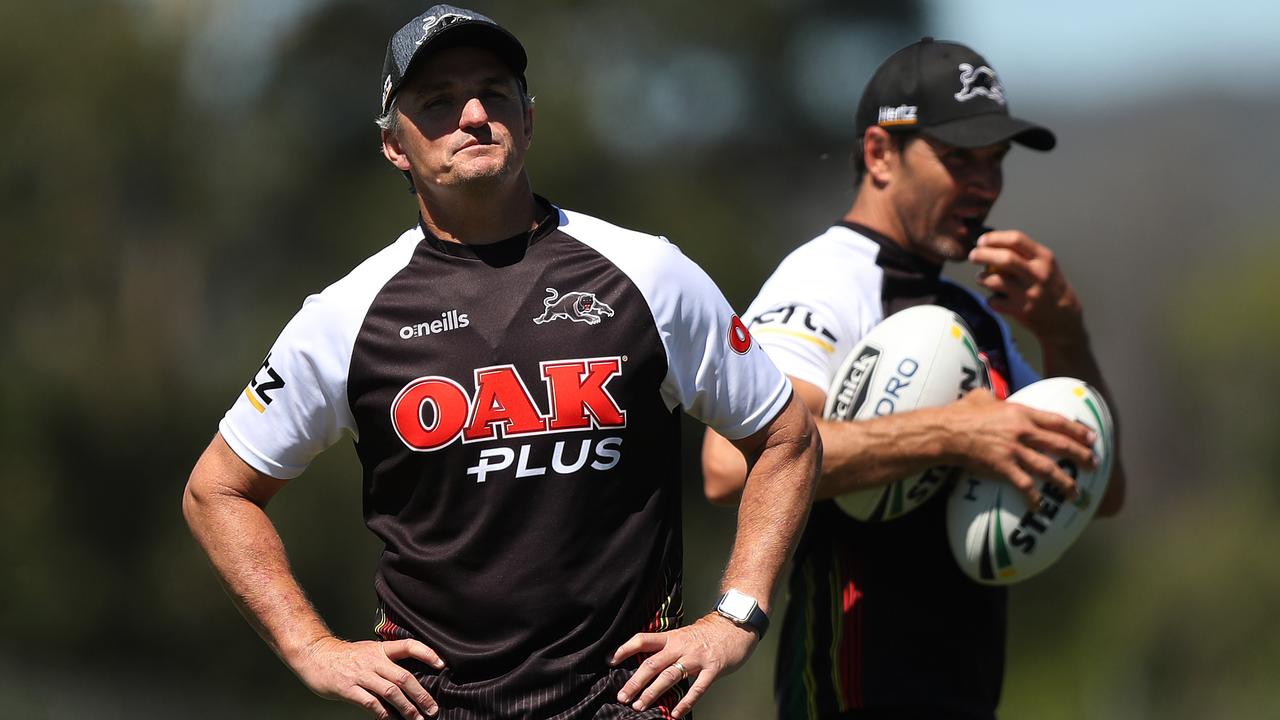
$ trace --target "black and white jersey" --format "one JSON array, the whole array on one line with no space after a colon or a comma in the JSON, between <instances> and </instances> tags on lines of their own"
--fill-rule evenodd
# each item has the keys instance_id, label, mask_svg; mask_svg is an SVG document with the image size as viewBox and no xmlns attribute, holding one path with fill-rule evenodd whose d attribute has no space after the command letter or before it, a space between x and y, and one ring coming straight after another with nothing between
<instances>
[{"instance_id":1,"label":"black and white jersey","mask_svg":"<svg viewBox=\"0 0 1280 720\"><path fill-rule=\"evenodd\" d=\"M413 637L438 650L449 666L440 673L417 667L448 718L588 718L612 701L630 671L608 669L610 654L634 633L675 628L682 617L679 409L732 438L743 438L765 427L790 399L790 383L758 348L710 279L665 239L637 233L541 202L548 215L535 231L484 247L445 243L416 226L328 289L307 299L219 427L228 444L252 467L278 478L295 478L320 451L350 433L362 464L366 524L385 544L374 583L380 604L377 634L386 639ZM637 717L657 717L674 705L674 692L658 708Z\"/></svg>"},{"instance_id":2,"label":"black and white jersey","mask_svg":"<svg viewBox=\"0 0 1280 720\"><path fill-rule=\"evenodd\" d=\"M797 551L780 645L776 689L779 718L856 717L859 710L904 710L922 717L993 717L1003 676L1006 590L972 583L958 568L949 549L945 519L945 491L911 513L890 522L864 523L850 518L832 501L816 502ZM868 331L890 314L915 305L936 304L952 309L966 321L992 377L993 390L1000 398L1038 378L1016 350L1006 326L982 298L940 276L940 270L869 228L841 223L794 251L782 262L745 314L753 335L785 373L826 390L843 360Z\"/></svg>"}]
</instances>

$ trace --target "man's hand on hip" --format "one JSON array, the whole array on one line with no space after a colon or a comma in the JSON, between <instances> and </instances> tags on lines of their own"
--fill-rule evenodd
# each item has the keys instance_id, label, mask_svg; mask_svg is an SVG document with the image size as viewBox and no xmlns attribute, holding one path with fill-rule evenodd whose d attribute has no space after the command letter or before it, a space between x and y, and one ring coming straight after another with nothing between
<instances>
[{"instance_id":1,"label":"man's hand on hip","mask_svg":"<svg viewBox=\"0 0 1280 720\"><path fill-rule=\"evenodd\" d=\"M297 674L312 691L325 698L345 700L361 707L380 720L389 720L390 715L383 706L384 702L408 720L416 720L439 713L437 704L412 673L396 664L397 660L413 659L421 661L437 669L444 668L443 660L429 647L415 640L349 642L330 636L316 641L299 653L296 662L290 663Z\"/></svg>"},{"instance_id":2,"label":"man's hand on hip","mask_svg":"<svg viewBox=\"0 0 1280 720\"><path fill-rule=\"evenodd\" d=\"M648 654L637 670L618 693L618 700L640 710L651 706L653 702L687 677L694 679L688 692L671 712L674 719L687 714L717 678L734 671L744 663L754 649L759 639L753 631L739 626L716 613L710 613L689 626L662 633L639 633L622 645L615 653L611 661L614 665L635 654Z\"/></svg>"}]
</instances>

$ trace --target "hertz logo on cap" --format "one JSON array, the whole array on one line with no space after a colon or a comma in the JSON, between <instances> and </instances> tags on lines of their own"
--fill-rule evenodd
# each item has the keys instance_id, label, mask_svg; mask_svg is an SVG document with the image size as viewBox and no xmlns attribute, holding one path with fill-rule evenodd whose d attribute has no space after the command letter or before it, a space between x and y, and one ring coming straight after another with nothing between
<instances>
[{"instance_id":1,"label":"hertz logo on cap","mask_svg":"<svg viewBox=\"0 0 1280 720\"><path fill-rule=\"evenodd\" d=\"M881 106L879 110L878 120L878 124L882 126L897 125L912 125L917 124L918 120L917 114L919 109L914 105L900 105L898 106Z\"/></svg>"}]
</instances>

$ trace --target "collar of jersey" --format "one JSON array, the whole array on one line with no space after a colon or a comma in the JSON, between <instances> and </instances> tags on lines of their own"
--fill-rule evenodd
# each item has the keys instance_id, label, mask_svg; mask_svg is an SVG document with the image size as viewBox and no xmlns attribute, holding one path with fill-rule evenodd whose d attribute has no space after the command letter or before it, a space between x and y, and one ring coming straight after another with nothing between
<instances>
[{"instance_id":1,"label":"collar of jersey","mask_svg":"<svg viewBox=\"0 0 1280 720\"><path fill-rule=\"evenodd\" d=\"M942 266L934 264L910 252L882 233L863 225L841 219L838 224L876 243L879 247L877 263L886 268L890 268L929 279L937 279L941 274Z\"/></svg>"},{"instance_id":2,"label":"collar of jersey","mask_svg":"<svg viewBox=\"0 0 1280 720\"><path fill-rule=\"evenodd\" d=\"M419 215L418 226L427 245L438 253L461 259L478 261L494 267L503 267L520 262L529 248L549 234L558 227L559 210L546 199L535 194L534 198L537 205L537 211L541 218L532 230L519 233L506 239L482 245L472 245L442 240L430 232Z\"/></svg>"}]
</instances>

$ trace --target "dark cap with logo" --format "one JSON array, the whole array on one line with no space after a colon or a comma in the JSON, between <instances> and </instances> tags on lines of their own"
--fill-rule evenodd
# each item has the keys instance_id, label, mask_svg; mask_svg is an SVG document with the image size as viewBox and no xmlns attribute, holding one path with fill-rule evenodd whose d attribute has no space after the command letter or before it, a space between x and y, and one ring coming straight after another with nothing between
<instances>
[{"instance_id":1,"label":"dark cap with logo","mask_svg":"<svg viewBox=\"0 0 1280 720\"><path fill-rule=\"evenodd\" d=\"M473 11L445 4L437 4L404 25L390 39L382 73L381 108L385 114L405 78L409 75L414 63L432 51L451 47L474 46L487 48L512 69L523 90L527 88L524 72L527 66L527 54L518 39L491 19Z\"/></svg>"},{"instance_id":2,"label":"dark cap with logo","mask_svg":"<svg viewBox=\"0 0 1280 720\"><path fill-rule=\"evenodd\" d=\"M876 71L863 93L855 118L858 136L862 139L868 127L879 126L891 132L918 131L950 145L963 148L979 148L1011 140L1036 150L1049 151L1057 143L1054 134L1045 127L1011 116L1004 90L995 72L983 57L964 45L938 41L927 37L894 53Z\"/></svg>"}]
</instances>

